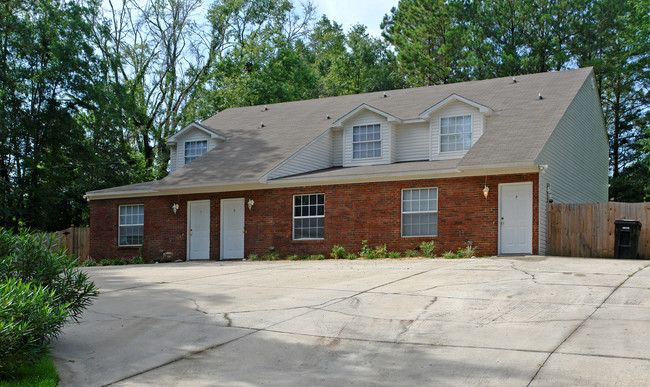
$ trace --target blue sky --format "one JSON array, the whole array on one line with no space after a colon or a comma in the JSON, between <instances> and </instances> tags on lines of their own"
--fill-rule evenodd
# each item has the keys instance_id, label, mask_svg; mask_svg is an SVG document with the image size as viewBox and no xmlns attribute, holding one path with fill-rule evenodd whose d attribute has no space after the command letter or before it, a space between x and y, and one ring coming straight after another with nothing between
<instances>
[{"instance_id":1,"label":"blue sky","mask_svg":"<svg viewBox=\"0 0 650 387\"><path fill-rule=\"evenodd\" d=\"M382 34L379 26L385 14L390 13L390 9L398 4L398 0L312 0L317 7L317 14L319 19L322 14L342 25L345 32L349 30L351 26L357 23L366 25L368 32L374 36L378 37ZM294 0L294 4L299 4L299 0Z\"/></svg>"}]
</instances>

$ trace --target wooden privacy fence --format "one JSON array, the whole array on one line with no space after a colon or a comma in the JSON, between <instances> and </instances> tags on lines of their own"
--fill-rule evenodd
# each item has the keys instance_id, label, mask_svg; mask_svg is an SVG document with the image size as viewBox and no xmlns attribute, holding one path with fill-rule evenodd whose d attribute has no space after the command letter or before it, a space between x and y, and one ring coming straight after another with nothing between
<instances>
[{"instance_id":1,"label":"wooden privacy fence","mask_svg":"<svg viewBox=\"0 0 650 387\"><path fill-rule=\"evenodd\" d=\"M88 227L71 227L64 230L53 233L55 240L55 244L50 248L57 250L61 248L65 248L69 254L77 256L83 261L87 260L89 255L90 236Z\"/></svg>"},{"instance_id":2,"label":"wooden privacy fence","mask_svg":"<svg viewBox=\"0 0 650 387\"><path fill-rule=\"evenodd\" d=\"M548 213L547 248L546 255L586 257L613 257L615 244L615 221L621 219L641 221L638 253L641 258L650 259L650 203L629 203L607 202L605 203L583 204L551 204Z\"/></svg>"}]
</instances>

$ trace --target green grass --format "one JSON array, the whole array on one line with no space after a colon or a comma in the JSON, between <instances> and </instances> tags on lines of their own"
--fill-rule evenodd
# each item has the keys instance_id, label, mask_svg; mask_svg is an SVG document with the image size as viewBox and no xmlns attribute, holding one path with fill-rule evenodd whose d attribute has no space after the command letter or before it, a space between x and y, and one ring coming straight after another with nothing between
<instances>
[{"instance_id":1,"label":"green grass","mask_svg":"<svg viewBox=\"0 0 650 387\"><path fill-rule=\"evenodd\" d=\"M0 387L56 387L59 381L59 377L53 362L49 356L47 356L38 363L31 367L24 367L20 369L15 379L10 381L4 380L0 380Z\"/></svg>"}]
</instances>

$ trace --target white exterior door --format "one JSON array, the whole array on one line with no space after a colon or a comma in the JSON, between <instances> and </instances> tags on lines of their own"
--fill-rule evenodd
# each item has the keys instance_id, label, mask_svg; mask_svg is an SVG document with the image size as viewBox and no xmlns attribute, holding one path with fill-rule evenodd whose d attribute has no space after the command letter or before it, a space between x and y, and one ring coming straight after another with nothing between
<instances>
[{"instance_id":1,"label":"white exterior door","mask_svg":"<svg viewBox=\"0 0 650 387\"><path fill-rule=\"evenodd\" d=\"M209 259L210 243L210 200L205 200L201 201L187 201L188 211L188 229L187 233L188 237L188 252L187 256L188 260Z\"/></svg>"},{"instance_id":2,"label":"white exterior door","mask_svg":"<svg viewBox=\"0 0 650 387\"><path fill-rule=\"evenodd\" d=\"M244 237L245 233L244 226L244 198L238 198L234 199L225 199L221 200L221 259L239 259L244 258Z\"/></svg>"},{"instance_id":3,"label":"white exterior door","mask_svg":"<svg viewBox=\"0 0 650 387\"><path fill-rule=\"evenodd\" d=\"M523 183L499 184L499 254L532 254L533 222L533 203L532 182Z\"/></svg>"}]
</instances>

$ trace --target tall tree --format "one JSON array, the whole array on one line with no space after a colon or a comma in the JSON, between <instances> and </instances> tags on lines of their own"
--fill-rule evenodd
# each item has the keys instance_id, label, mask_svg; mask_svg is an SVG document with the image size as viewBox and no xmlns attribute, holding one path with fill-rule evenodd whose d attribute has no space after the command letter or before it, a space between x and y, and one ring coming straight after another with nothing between
<instances>
[{"instance_id":1,"label":"tall tree","mask_svg":"<svg viewBox=\"0 0 650 387\"><path fill-rule=\"evenodd\" d=\"M0 5L0 97L0 173L2 194L0 198L0 225L10 227L27 226L45 230L53 230L69 226L68 222L80 219L83 205L78 204L83 200L75 184L79 169L85 168L91 150L86 146L85 131L75 117L87 107L91 96L93 69L97 62L93 47L89 44L91 27L86 20L95 4L83 5L78 3L53 0L22 1L8 0Z\"/></svg>"},{"instance_id":2,"label":"tall tree","mask_svg":"<svg viewBox=\"0 0 650 387\"><path fill-rule=\"evenodd\" d=\"M467 79L460 71L458 64L462 56L464 42L459 40L463 35L454 32L454 17L446 0L400 0L397 7L393 7L390 14L386 15L381 23L382 35L387 41L395 47L399 68L406 78L407 83L413 86L433 85L460 81Z\"/></svg>"}]
</instances>

